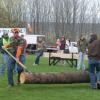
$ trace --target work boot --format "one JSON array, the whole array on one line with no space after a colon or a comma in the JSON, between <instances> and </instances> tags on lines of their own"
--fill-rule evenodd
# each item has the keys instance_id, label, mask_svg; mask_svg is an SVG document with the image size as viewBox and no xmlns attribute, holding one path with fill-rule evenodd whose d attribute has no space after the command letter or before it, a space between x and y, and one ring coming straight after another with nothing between
<instances>
[{"instance_id":1,"label":"work boot","mask_svg":"<svg viewBox=\"0 0 100 100\"><path fill-rule=\"evenodd\" d=\"M97 89L100 89L100 81L98 81L97 84Z\"/></svg>"}]
</instances>

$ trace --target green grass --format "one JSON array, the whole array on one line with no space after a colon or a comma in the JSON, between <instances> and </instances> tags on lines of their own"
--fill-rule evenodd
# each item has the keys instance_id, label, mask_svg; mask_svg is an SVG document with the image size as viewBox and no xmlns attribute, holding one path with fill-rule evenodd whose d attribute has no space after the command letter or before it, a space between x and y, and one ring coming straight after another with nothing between
<instances>
[{"instance_id":1,"label":"green grass","mask_svg":"<svg viewBox=\"0 0 100 100\"><path fill-rule=\"evenodd\" d=\"M0 76L0 100L99 100L100 98L100 90L92 90L89 83L83 84L25 84L18 86L16 85L12 88L8 88L7 85L7 74L3 75L5 76ZM67 65L63 66L59 65L53 66L49 66L48 63L48 59L46 58L42 58L39 66L35 66L33 67L32 65L34 61L35 57L33 56L27 56L27 60L26 65L29 71L30 70L32 72L79 72L75 69L77 68L71 68L71 67ZM14 75L15 81L16 79L16 75Z\"/></svg>"}]
</instances>

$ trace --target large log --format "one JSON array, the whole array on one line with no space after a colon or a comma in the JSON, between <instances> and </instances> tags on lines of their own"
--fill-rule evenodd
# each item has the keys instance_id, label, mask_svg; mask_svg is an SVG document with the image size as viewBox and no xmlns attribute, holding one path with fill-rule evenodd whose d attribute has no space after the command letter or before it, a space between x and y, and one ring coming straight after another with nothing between
<instances>
[{"instance_id":1,"label":"large log","mask_svg":"<svg viewBox=\"0 0 100 100\"><path fill-rule=\"evenodd\" d=\"M88 83L89 81L89 73L87 72L73 73L36 73L22 72L20 76L20 83L23 84L28 84L39 83L43 83L50 84L51 83L52 84L57 83L55 84L60 83L58 84L63 83L69 83L67 84L72 83Z\"/></svg>"}]
</instances>

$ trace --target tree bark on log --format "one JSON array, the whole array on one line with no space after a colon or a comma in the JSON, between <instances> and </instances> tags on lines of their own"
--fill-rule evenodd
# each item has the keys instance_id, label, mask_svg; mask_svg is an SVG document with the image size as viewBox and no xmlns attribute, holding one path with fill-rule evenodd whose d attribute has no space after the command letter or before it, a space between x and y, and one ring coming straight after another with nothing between
<instances>
[{"instance_id":1,"label":"tree bark on log","mask_svg":"<svg viewBox=\"0 0 100 100\"><path fill-rule=\"evenodd\" d=\"M20 83L23 84L32 84L36 83L49 84L59 84L64 83L62 84L67 83L67 84L74 83L88 83L89 81L89 73L87 72L73 73L36 73L22 72L20 76Z\"/></svg>"}]
</instances>

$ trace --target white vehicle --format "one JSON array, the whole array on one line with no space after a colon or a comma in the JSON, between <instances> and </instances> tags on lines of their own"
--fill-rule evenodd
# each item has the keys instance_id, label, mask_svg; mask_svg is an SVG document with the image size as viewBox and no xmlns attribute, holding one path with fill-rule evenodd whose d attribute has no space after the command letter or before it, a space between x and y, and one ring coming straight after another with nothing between
<instances>
[{"instance_id":1,"label":"white vehicle","mask_svg":"<svg viewBox=\"0 0 100 100\"><path fill-rule=\"evenodd\" d=\"M68 47L67 45L65 49L69 49L69 53L78 53L78 51L77 42L70 42L69 46Z\"/></svg>"},{"instance_id":2,"label":"white vehicle","mask_svg":"<svg viewBox=\"0 0 100 100\"><path fill-rule=\"evenodd\" d=\"M32 53L34 53L34 50L36 50L36 46L39 39L42 38L44 41L45 39L45 35L25 35L24 38L26 39L28 47L27 45L27 52Z\"/></svg>"},{"instance_id":3,"label":"white vehicle","mask_svg":"<svg viewBox=\"0 0 100 100\"><path fill-rule=\"evenodd\" d=\"M13 28L0 28L0 37L2 37L3 33L8 33L9 37L13 36L13 34L11 30ZM19 31L19 35L24 34L22 35L26 35L26 28L19 28L20 32Z\"/></svg>"}]
</instances>

